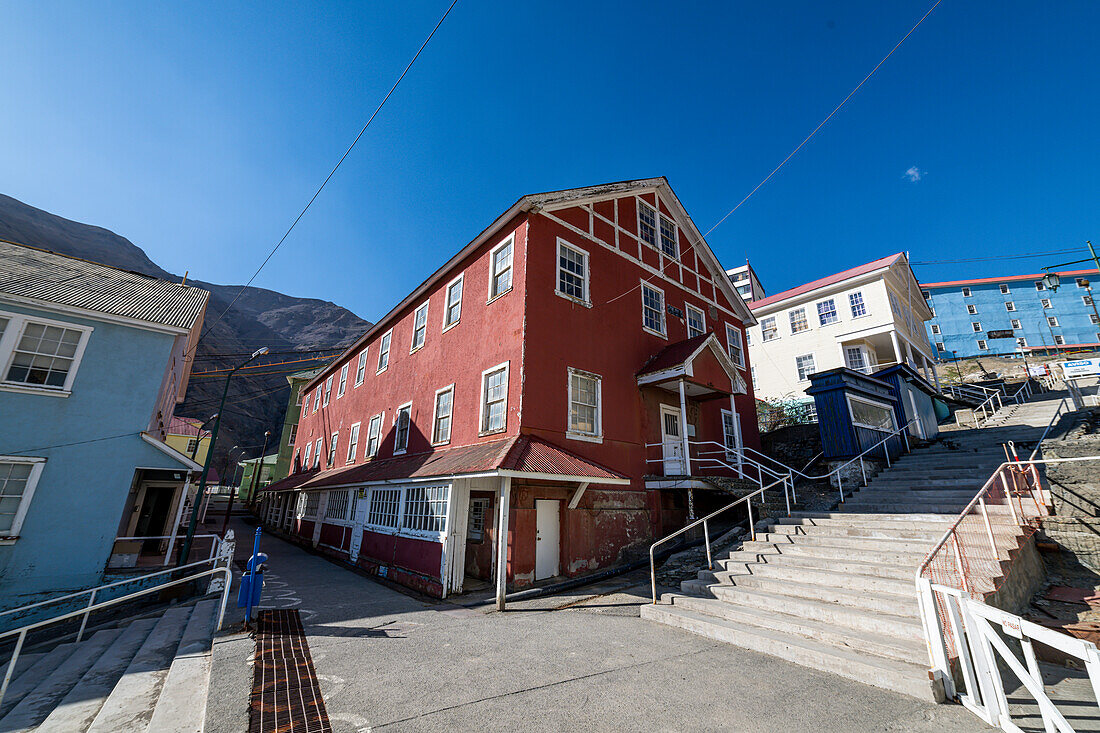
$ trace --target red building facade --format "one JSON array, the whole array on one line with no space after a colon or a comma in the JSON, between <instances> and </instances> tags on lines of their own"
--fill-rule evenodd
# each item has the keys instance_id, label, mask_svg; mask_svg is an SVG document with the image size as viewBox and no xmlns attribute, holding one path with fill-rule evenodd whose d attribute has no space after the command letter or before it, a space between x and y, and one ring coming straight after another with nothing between
<instances>
[{"instance_id":1,"label":"red building facade","mask_svg":"<svg viewBox=\"0 0 1100 733\"><path fill-rule=\"evenodd\" d=\"M686 515L685 486L698 485L689 478L715 469L698 456L758 443L744 327L754 321L665 179L658 178L524 196L305 386L293 473L267 489L261 511L268 522L354 564L439 597L496 582L499 591L559 576L575 576L614 564L682 525Z\"/></svg>"}]
</instances>

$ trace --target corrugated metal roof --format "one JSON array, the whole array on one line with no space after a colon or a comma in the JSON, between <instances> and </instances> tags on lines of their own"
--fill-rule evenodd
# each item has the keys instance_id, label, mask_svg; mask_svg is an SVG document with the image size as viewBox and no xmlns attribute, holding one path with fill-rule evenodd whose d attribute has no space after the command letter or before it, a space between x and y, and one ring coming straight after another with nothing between
<instances>
[{"instance_id":1,"label":"corrugated metal roof","mask_svg":"<svg viewBox=\"0 0 1100 733\"><path fill-rule=\"evenodd\" d=\"M600 479L623 480L627 477L577 455L535 436L522 436L515 443L501 464L500 468L517 472L591 478L598 483Z\"/></svg>"},{"instance_id":2,"label":"corrugated metal roof","mask_svg":"<svg viewBox=\"0 0 1100 733\"><path fill-rule=\"evenodd\" d=\"M202 289L170 282L149 276L43 250L0 240L0 294L6 294L158 324L190 330L202 316L210 294Z\"/></svg>"}]
</instances>

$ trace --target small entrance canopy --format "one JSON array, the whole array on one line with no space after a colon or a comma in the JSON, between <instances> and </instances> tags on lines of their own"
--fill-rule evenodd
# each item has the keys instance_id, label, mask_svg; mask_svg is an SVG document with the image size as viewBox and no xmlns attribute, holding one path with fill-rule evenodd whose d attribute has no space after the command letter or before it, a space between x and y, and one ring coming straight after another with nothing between
<instances>
[{"instance_id":1,"label":"small entrance canopy","mask_svg":"<svg viewBox=\"0 0 1100 733\"><path fill-rule=\"evenodd\" d=\"M636 376L639 386L656 386L675 393L680 391L681 380L685 395L698 400L712 399L747 393L746 384L729 355L713 333L706 333L668 346L650 358Z\"/></svg>"}]
</instances>

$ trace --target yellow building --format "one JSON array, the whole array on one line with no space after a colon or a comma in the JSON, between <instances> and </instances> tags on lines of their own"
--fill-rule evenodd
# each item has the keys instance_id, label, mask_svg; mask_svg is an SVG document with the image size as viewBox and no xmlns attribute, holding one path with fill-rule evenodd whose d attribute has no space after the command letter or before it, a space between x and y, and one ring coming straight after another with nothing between
<instances>
[{"instance_id":1,"label":"yellow building","mask_svg":"<svg viewBox=\"0 0 1100 733\"><path fill-rule=\"evenodd\" d=\"M210 431L202 429L202 421L197 419L174 416L166 430L165 443L174 449L187 456L199 464L204 466L210 446Z\"/></svg>"}]
</instances>

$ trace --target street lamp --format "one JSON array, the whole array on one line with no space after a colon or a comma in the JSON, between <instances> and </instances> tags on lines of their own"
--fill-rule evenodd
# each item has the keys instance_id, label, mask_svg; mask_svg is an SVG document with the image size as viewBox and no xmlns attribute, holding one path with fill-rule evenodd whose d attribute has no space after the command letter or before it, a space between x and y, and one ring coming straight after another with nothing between
<instances>
[{"instance_id":1,"label":"street lamp","mask_svg":"<svg viewBox=\"0 0 1100 733\"><path fill-rule=\"evenodd\" d=\"M951 353L952 353L954 362L959 378L960 386L964 381L963 376L960 368L956 350L952 350Z\"/></svg>"},{"instance_id":2,"label":"street lamp","mask_svg":"<svg viewBox=\"0 0 1100 733\"><path fill-rule=\"evenodd\" d=\"M234 367L227 375L216 419L211 436L211 440L201 476L197 497L202 496L206 489L208 475L213 456L229 386L232 376L239 370L258 357L267 354L269 350L266 346L255 351L248 359ZM193 506L188 529L177 566L185 565L188 559L197 525L198 514L197 506Z\"/></svg>"}]
</instances>

